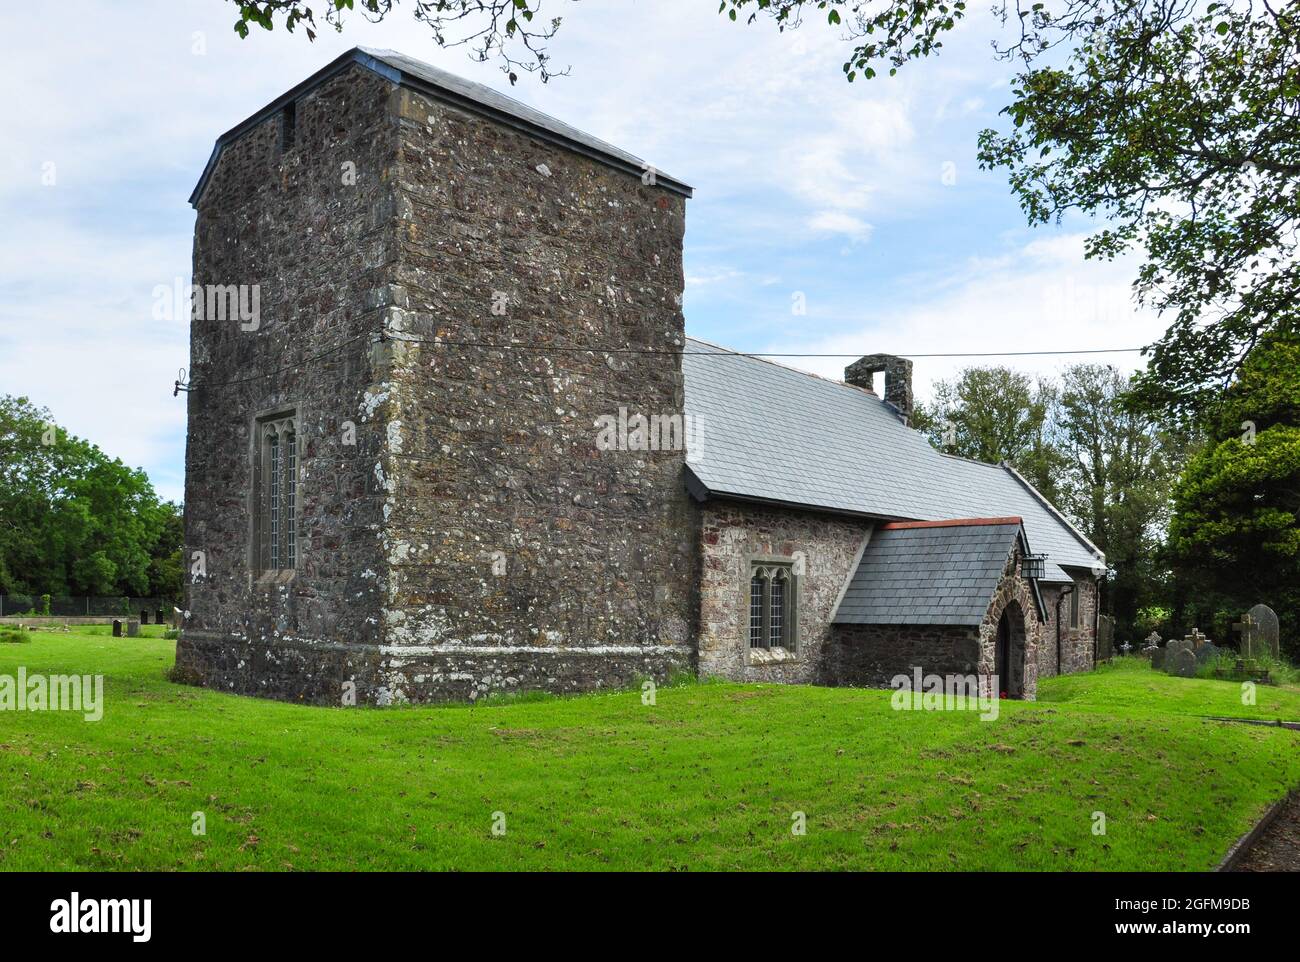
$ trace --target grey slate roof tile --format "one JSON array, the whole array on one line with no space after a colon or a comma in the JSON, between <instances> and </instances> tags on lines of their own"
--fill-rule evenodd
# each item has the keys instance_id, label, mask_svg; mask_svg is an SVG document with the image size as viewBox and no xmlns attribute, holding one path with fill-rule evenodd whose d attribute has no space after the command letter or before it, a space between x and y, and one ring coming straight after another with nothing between
<instances>
[{"instance_id":1,"label":"grey slate roof tile","mask_svg":"<svg viewBox=\"0 0 1300 962\"><path fill-rule=\"evenodd\" d=\"M1069 581L1061 565L1090 568L1096 559L1093 549L1008 468L949 456L936 451L920 433L903 425L894 410L870 392L688 338L682 361L687 413L695 417L703 443L687 454L688 467L711 495L728 495L864 515L884 519L930 520L1012 516L1021 517L1031 551L1048 554L1045 581ZM943 543L938 534L916 538L907 555L893 560L902 565ZM964 554L985 551L993 544L978 537L960 547Z\"/></svg>"}]
</instances>

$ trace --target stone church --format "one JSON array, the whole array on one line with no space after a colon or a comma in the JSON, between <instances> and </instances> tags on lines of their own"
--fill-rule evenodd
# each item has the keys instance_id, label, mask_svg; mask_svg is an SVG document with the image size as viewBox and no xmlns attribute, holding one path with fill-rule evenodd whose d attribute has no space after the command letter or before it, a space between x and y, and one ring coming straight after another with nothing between
<instances>
[{"instance_id":1,"label":"stone church","mask_svg":"<svg viewBox=\"0 0 1300 962\"><path fill-rule=\"evenodd\" d=\"M619 149L487 88L389 51L351 50L219 138L195 191L194 286L208 297L192 319L185 517L191 583L177 653L177 677L220 690L322 704L462 700L517 690L581 691L688 672L748 681L884 686L900 672L992 674L1006 696L1033 698L1038 676L1088 669L1095 660L1098 550L1012 468L942 455L911 427L911 361L883 354L860 358L835 382L684 336L682 243L689 186Z\"/></svg>"}]
</instances>

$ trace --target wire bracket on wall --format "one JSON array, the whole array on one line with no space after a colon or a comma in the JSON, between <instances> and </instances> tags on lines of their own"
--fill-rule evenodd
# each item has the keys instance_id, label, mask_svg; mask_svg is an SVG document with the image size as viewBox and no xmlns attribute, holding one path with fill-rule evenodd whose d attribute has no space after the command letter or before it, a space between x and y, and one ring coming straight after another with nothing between
<instances>
[{"instance_id":1,"label":"wire bracket on wall","mask_svg":"<svg viewBox=\"0 0 1300 962\"><path fill-rule=\"evenodd\" d=\"M182 368L178 372L178 378L174 383L173 397L178 396L179 392L184 391L188 393L192 389L188 381L186 369Z\"/></svg>"}]
</instances>

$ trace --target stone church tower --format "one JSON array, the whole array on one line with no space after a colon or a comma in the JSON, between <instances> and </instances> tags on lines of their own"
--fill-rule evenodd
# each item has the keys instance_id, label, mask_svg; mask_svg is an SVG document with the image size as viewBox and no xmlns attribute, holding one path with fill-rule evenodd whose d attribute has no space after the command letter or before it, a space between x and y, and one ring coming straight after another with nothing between
<instances>
[{"instance_id":1,"label":"stone church tower","mask_svg":"<svg viewBox=\"0 0 1300 962\"><path fill-rule=\"evenodd\" d=\"M600 450L595 424L623 410L648 417L682 412L682 245L687 187L624 152L490 90L393 53L356 48L221 137L191 200L197 212L186 468L186 542L192 576L177 657L177 676L221 690L325 704L462 699L515 689L584 690L690 667L697 612L698 525L684 491L682 450Z\"/></svg>"}]
</instances>

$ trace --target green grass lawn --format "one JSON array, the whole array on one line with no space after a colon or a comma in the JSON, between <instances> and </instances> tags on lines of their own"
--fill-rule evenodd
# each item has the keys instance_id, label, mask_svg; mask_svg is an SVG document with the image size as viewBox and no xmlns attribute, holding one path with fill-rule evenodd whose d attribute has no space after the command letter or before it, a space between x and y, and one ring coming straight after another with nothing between
<instances>
[{"instance_id":1,"label":"green grass lawn","mask_svg":"<svg viewBox=\"0 0 1300 962\"><path fill-rule=\"evenodd\" d=\"M103 673L106 711L98 723L71 713L0 712L0 869L938 869L1167 870L1211 868L1269 804L1300 781L1300 732L1208 721L1205 714L1300 720L1300 689L1260 688L1257 707L1243 706L1235 683L1171 678L1130 660L1092 674L1042 681L1038 704L1003 703L999 719L982 723L975 712L893 712L887 691L703 683L659 690L656 707L643 706L639 692L458 707L321 709L218 694L165 681L175 643L156 638L116 639L100 632L35 633L27 644L0 644L0 673ZM191 834L194 812L205 812L207 836ZM1092 812L1105 812L1107 834L1094 836ZM791 834L794 812L806 813L806 835ZM505 814L505 836L492 834L494 811Z\"/></svg>"}]
</instances>

